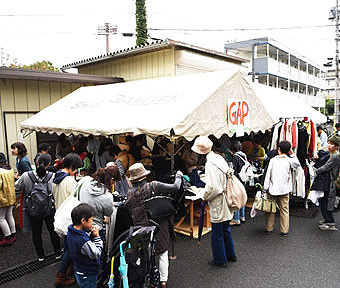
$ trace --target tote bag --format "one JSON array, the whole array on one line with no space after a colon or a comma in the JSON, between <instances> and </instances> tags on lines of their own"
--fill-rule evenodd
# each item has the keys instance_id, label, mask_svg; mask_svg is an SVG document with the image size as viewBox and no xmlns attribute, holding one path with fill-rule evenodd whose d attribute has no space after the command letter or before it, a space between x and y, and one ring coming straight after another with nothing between
<instances>
[{"instance_id":1,"label":"tote bag","mask_svg":"<svg viewBox=\"0 0 340 288\"><path fill-rule=\"evenodd\" d=\"M261 193L261 197L256 197L254 201L254 209L260 211L268 213L276 213L276 200L274 199L267 199L264 197L264 193Z\"/></svg>"},{"instance_id":2,"label":"tote bag","mask_svg":"<svg viewBox=\"0 0 340 288\"><path fill-rule=\"evenodd\" d=\"M81 203L79 199L79 193L82 186L82 183L76 190L76 191L69 196L61 205L57 210L55 214L54 223L54 229L56 233L60 236L67 235L68 227L68 226L72 224L71 213L73 209Z\"/></svg>"}]
</instances>

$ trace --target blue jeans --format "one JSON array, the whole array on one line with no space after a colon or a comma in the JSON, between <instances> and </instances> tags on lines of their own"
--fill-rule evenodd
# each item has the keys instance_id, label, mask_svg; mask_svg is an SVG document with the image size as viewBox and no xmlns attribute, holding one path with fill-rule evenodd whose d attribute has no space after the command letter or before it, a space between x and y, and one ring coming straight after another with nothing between
<instances>
[{"instance_id":1,"label":"blue jeans","mask_svg":"<svg viewBox=\"0 0 340 288\"><path fill-rule=\"evenodd\" d=\"M231 221L227 221L219 223L212 223L212 229L211 242L214 264L220 264L227 263L227 257L236 256L230 227L229 222Z\"/></svg>"},{"instance_id":2,"label":"blue jeans","mask_svg":"<svg viewBox=\"0 0 340 288\"><path fill-rule=\"evenodd\" d=\"M323 198L321 198L319 202L320 202L320 209L323 217L326 223L335 223L334 216L333 217L333 212L327 210L328 202L328 192L323 192L325 193Z\"/></svg>"},{"instance_id":3,"label":"blue jeans","mask_svg":"<svg viewBox=\"0 0 340 288\"><path fill-rule=\"evenodd\" d=\"M240 221L240 218L244 218L245 216L245 207L242 207L241 209L234 212L234 217L232 218L236 221Z\"/></svg>"},{"instance_id":4,"label":"blue jeans","mask_svg":"<svg viewBox=\"0 0 340 288\"><path fill-rule=\"evenodd\" d=\"M96 288L97 286L97 275L90 275L80 274L79 272L75 272L75 276L78 284L80 288Z\"/></svg>"},{"instance_id":5,"label":"blue jeans","mask_svg":"<svg viewBox=\"0 0 340 288\"><path fill-rule=\"evenodd\" d=\"M63 255L61 263L59 268L58 273L66 273L66 271L72 260L71 260L68 249L67 244L67 236L64 236L64 255Z\"/></svg>"}]
</instances>

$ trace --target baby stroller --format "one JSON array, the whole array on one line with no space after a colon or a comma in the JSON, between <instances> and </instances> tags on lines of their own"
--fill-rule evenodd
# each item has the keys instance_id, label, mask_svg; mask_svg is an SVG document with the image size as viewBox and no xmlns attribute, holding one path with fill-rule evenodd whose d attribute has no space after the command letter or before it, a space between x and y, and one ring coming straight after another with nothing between
<instances>
[{"instance_id":1,"label":"baby stroller","mask_svg":"<svg viewBox=\"0 0 340 288\"><path fill-rule=\"evenodd\" d=\"M155 235L158 231L158 224L150 220L152 226L145 227L137 226L131 227L120 235L115 241L112 249L107 260L104 264L101 272L98 277L97 287L104 288L111 287L118 288L135 287L133 288L158 287L159 278L158 271L155 267L155 252L154 248L155 242ZM127 273L121 273L122 265L123 267L126 261L127 267ZM114 286L112 286L112 281L114 282ZM113 262L112 269L111 267L112 261Z\"/></svg>"}]
</instances>

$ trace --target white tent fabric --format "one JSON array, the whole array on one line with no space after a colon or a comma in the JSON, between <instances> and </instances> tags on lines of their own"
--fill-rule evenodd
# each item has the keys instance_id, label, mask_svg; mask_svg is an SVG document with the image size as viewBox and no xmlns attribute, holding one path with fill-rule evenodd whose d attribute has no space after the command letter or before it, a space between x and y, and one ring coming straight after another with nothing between
<instances>
[{"instance_id":1,"label":"white tent fabric","mask_svg":"<svg viewBox=\"0 0 340 288\"><path fill-rule=\"evenodd\" d=\"M300 118L307 117L312 120L316 123L324 123L327 121L327 117L312 107L308 105L304 102L291 94L288 91L272 87L254 82L249 82L251 86L255 93L262 103L267 111L270 115L274 122L278 122L280 118Z\"/></svg>"},{"instance_id":2,"label":"white tent fabric","mask_svg":"<svg viewBox=\"0 0 340 288\"><path fill-rule=\"evenodd\" d=\"M183 136L189 140L198 135L208 135L213 134L218 137L225 133L230 135L234 133L228 129L227 114L227 105L228 99L247 100L249 105L249 125L245 132L264 130L270 128L277 120L278 116L287 117L282 108L278 109L270 107L277 105L280 101L272 101L274 97L266 96L256 96L253 90L240 70L231 70L188 75L175 77L167 77L80 88L21 123L21 127L26 132L37 131L61 134L104 135L106 136L128 132L153 136L162 135L169 136L172 127L176 136ZM304 112L294 117L306 116L311 117ZM308 110L305 104L301 104L301 108Z\"/></svg>"}]
</instances>

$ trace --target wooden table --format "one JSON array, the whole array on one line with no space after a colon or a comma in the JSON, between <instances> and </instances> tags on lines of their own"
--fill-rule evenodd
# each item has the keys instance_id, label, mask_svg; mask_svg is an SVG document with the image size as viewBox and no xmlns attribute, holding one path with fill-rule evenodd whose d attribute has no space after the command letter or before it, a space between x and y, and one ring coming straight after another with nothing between
<instances>
[{"instance_id":1,"label":"wooden table","mask_svg":"<svg viewBox=\"0 0 340 288\"><path fill-rule=\"evenodd\" d=\"M189 223L185 222L186 217L182 217L174 227L176 232L188 236L193 239L198 239L198 225L200 214L200 203L204 200L202 200L201 196L186 196L187 215L189 215ZM202 235L208 234L211 230L210 211L207 203L205 207L204 218L204 222L203 226ZM197 220L197 223L194 221Z\"/></svg>"}]
</instances>

